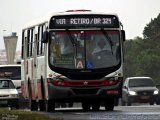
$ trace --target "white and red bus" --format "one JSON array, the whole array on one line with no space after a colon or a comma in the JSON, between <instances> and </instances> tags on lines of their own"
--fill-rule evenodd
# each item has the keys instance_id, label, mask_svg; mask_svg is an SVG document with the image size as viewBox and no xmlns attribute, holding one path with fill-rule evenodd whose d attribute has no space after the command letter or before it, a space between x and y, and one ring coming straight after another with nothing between
<instances>
[{"instance_id":1,"label":"white and red bus","mask_svg":"<svg viewBox=\"0 0 160 120\"><path fill-rule=\"evenodd\" d=\"M23 96L30 101L30 110L43 110L50 111L55 110L55 103L64 102L81 102L83 110L90 110L91 108L94 110L99 110L102 102L106 110L113 110L114 106L114 100L120 98L122 93L123 71L123 42L125 39L125 34L123 27L116 14L109 14L96 12L88 10L68 10L68 11L56 13L29 23L23 28L22 35L22 62L21 60L22 68L22 88Z\"/></svg>"}]
</instances>

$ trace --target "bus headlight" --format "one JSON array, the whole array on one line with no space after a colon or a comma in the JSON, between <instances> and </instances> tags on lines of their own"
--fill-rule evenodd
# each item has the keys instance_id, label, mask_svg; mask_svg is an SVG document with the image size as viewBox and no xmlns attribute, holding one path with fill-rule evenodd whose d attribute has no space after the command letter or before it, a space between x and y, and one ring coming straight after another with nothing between
<instances>
[{"instance_id":1,"label":"bus headlight","mask_svg":"<svg viewBox=\"0 0 160 120\"><path fill-rule=\"evenodd\" d=\"M154 91L154 95L156 95L160 92L157 90L156 90Z\"/></svg>"},{"instance_id":2,"label":"bus headlight","mask_svg":"<svg viewBox=\"0 0 160 120\"><path fill-rule=\"evenodd\" d=\"M129 91L129 95L133 95L133 96L138 94L134 91Z\"/></svg>"}]
</instances>

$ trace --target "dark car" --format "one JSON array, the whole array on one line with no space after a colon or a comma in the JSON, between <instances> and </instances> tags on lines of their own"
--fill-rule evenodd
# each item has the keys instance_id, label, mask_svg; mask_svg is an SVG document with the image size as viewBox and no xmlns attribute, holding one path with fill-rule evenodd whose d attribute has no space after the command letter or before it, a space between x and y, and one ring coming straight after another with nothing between
<instances>
[{"instance_id":1,"label":"dark car","mask_svg":"<svg viewBox=\"0 0 160 120\"><path fill-rule=\"evenodd\" d=\"M153 105L155 103L159 93L159 91L156 87L156 86L153 81L152 78L148 77L127 77L123 85L122 94L122 105L126 105L130 106L133 103L150 103L150 105Z\"/></svg>"}]
</instances>

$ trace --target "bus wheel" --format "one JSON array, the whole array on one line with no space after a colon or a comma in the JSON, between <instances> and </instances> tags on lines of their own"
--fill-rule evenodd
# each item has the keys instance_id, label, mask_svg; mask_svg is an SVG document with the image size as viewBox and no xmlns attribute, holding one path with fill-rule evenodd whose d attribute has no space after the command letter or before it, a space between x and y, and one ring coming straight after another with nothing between
<instances>
[{"instance_id":1,"label":"bus wheel","mask_svg":"<svg viewBox=\"0 0 160 120\"><path fill-rule=\"evenodd\" d=\"M82 107L84 111L89 111L90 109L90 103L88 102L82 102Z\"/></svg>"},{"instance_id":2,"label":"bus wheel","mask_svg":"<svg viewBox=\"0 0 160 120\"><path fill-rule=\"evenodd\" d=\"M154 101L150 101L149 103L150 105L154 105Z\"/></svg>"},{"instance_id":3,"label":"bus wheel","mask_svg":"<svg viewBox=\"0 0 160 120\"><path fill-rule=\"evenodd\" d=\"M127 106L131 106L131 102L129 100L127 103Z\"/></svg>"},{"instance_id":4,"label":"bus wheel","mask_svg":"<svg viewBox=\"0 0 160 120\"><path fill-rule=\"evenodd\" d=\"M53 100L46 100L46 104L45 102L46 108L46 112L54 111L55 109L55 104Z\"/></svg>"},{"instance_id":5,"label":"bus wheel","mask_svg":"<svg viewBox=\"0 0 160 120\"><path fill-rule=\"evenodd\" d=\"M94 102L92 104L92 110L94 111L98 111L100 108L100 102L98 101Z\"/></svg>"},{"instance_id":6,"label":"bus wheel","mask_svg":"<svg viewBox=\"0 0 160 120\"><path fill-rule=\"evenodd\" d=\"M17 109L19 109L19 104L18 103L13 106Z\"/></svg>"},{"instance_id":7,"label":"bus wheel","mask_svg":"<svg viewBox=\"0 0 160 120\"><path fill-rule=\"evenodd\" d=\"M68 105L69 109L71 107L73 107L73 102L69 102Z\"/></svg>"},{"instance_id":8,"label":"bus wheel","mask_svg":"<svg viewBox=\"0 0 160 120\"><path fill-rule=\"evenodd\" d=\"M29 102L30 110L33 111L35 110L36 112L38 109L38 105L36 101L37 100L30 100Z\"/></svg>"},{"instance_id":9,"label":"bus wheel","mask_svg":"<svg viewBox=\"0 0 160 120\"><path fill-rule=\"evenodd\" d=\"M104 101L105 110L108 111L113 111L114 107L114 98L111 98Z\"/></svg>"},{"instance_id":10,"label":"bus wheel","mask_svg":"<svg viewBox=\"0 0 160 120\"><path fill-rule=\"evenodd\" d=\"M43 100L39 100L39 110L41 111L45 111L45 101Z\"/></svg>"}]
</instances>

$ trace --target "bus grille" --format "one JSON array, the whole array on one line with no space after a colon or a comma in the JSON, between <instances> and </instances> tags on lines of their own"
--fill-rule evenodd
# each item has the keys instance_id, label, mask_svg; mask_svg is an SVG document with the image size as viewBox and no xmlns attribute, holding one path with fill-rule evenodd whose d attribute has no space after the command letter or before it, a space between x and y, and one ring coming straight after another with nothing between
<instances>
[{"instance_id":1,"label":"bus grille","mask_svg":"<svg viewBox=\"0 0 160 120\"><path fill-rule=\"evenodd\" d=\"M72 89L75 94L78 95L96 95L99 89Z\"/></svg>"}]
</instances>

